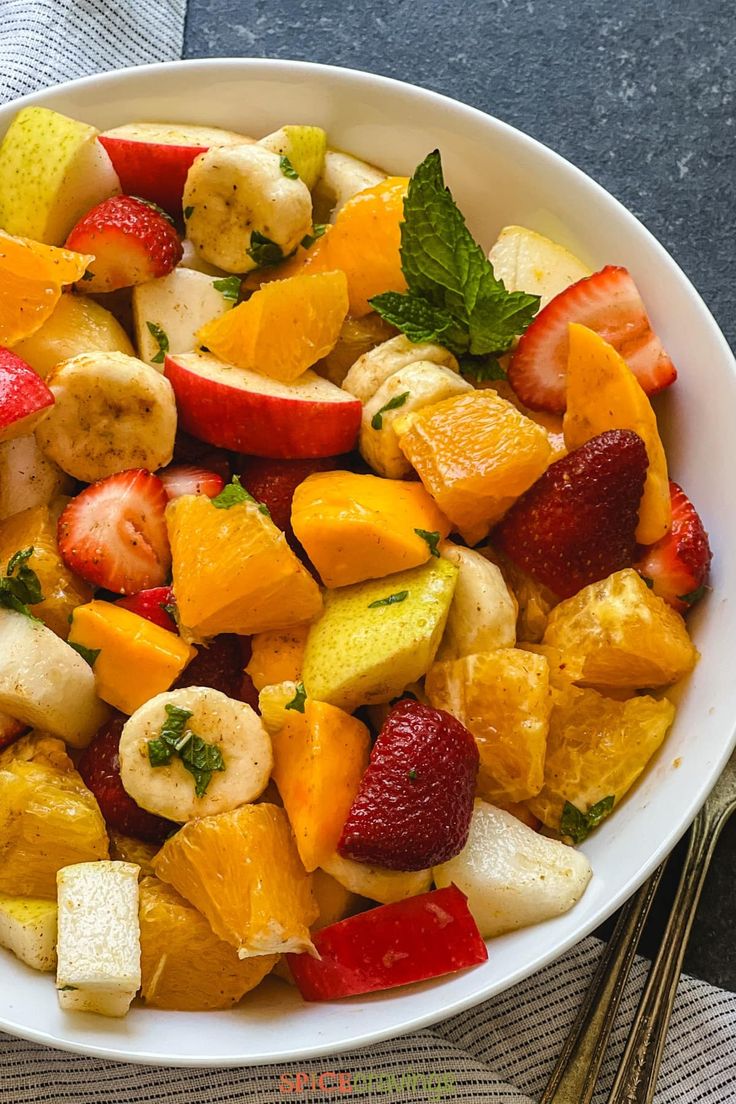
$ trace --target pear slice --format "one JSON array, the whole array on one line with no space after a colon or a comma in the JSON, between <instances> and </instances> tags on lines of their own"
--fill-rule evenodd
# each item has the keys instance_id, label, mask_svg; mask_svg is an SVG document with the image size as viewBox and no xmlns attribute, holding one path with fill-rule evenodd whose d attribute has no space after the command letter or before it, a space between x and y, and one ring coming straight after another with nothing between
<instances>
[{"instance_id":1,"label":"pear slice","mask_svg":"<svg viewBox=\"0 0 736 1104\"><path fill-rule=\"evenodd\" d=\"M260 140L261 145L280 156L287 157L292 167L310 190L314 187L323 171L325 157L327 136L322 128L306 125L286 125Z\"/></svg>"},{"instance_id":2,"label":"pear slice","mask_svg":"<svg viewBox=\"0 0 736 1104\"><path fill-rule=\"evenodd\" d=\"M511 225L503 228L489 253L496 277L502 280L509 291L521 291L541 296L540 309L544 308L550 300L570 285L591 274L592 270L563 246L532 230L519 226Z\"/></svg>"},{"instance_id":3,"label":"pear slice","mask_svg":"<svg viewBox=\"0 0 736 1104\"><path fill-rule=\"evenodd\" d=\"M7 948L20 960L38 971L51 972L56 968L57 901L27 897L12 897L0 893L0 946Z\"/></svg>"},{"instance_id":4,"label":"pear slice","mask_svg":"<svg viewBox=\"0 0 736 1104\"><path fill-rule=\"evenodd\" d=\"M11 234L58 246L63 244L69 232L81 216L102 200L120 192L119 180L106 151L97 141L98 132L94 127L45 108L28 106L15 116L0 146L0 227Z\"/></svg>"}]
</instances>

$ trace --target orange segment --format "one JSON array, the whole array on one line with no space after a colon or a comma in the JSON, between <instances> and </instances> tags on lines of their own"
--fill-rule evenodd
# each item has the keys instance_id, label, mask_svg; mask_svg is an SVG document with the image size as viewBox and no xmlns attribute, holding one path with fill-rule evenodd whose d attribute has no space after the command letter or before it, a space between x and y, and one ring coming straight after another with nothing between
<instances>
[{"instance_id":1,"label":"orange segment","mask_svg":"<svg viewBox=\"0 0 736 1104\"><path fill-rule=\"evenodd\" d=\"M347 280L343 271L332 271L318 274L296 275L266 284L246 301L203 326L197 335L199 342L223 360L238 367L258 372L284 382L291 382L329 352L337 342L348 308Z\"/></svg>"},{"instance_id":2,"label":"orange segment","mask_svg":"<svg viewBox=\"0 0 736 1104\"><path fill-rule=\"evenodd\" d=\"M275 954L240 959L234 947L215 936L204 916L172 888L153 877L146 877L140 884L141 996L147 1006L178 1011L202 1011L228 1008L238 1001L267 975L279 959Z\"/></svg>"},{"instance_id":3,"label":"orange segment","mask_svg":"<svg viewBox=\"0 0 736 1104\"><path fill-rule=\"evenodd\" d=\"M172 886L206 917L215 935L236 948L239 958L285 952L301 952L313 949L308 928L319 915L309 878L302 866L285 811L268 803L243 806L233 811L189 822L165 843L154 861L155 875Z\"/></svg>"},{"instance_id":4,"label":"orange segment","mask_svg":"<svg viewBox=\"0 0 736 1104\"><path fill-rule=\"evenodd\" d=\"M272 631L255 634L251 639L251 656L246 670L256 689L260 691L267 686L288 681L296 681L300 676L309 625L305 624L279 631Z\"/></svg>"},{"instance_id":5,"label":"orange segment","mask_svg":"<svg viewBox=\"0 0 736 1104\"><path fill-rule=\"evenodd\" d=\"M516 410L514 406L490 390L464 393L396 418L393 425L398 435L401 449L442 511L470 545L478 543L518 497L542 474L548 464L551 451L546 431Z\"/></svg>"},{"instance_id":6,"label":"orange segment","mask_svg":"<svg viewBox=\"0 0 736 1104\"><path fill-rule=\"evenodd\" d=\"M12 236L0 231L0 283L2 290L0 301L0 345L9 346L35 332L52 313L61 296L62 287L81 278L93 256L79 253Z\"/></svg>"}]
</instances>

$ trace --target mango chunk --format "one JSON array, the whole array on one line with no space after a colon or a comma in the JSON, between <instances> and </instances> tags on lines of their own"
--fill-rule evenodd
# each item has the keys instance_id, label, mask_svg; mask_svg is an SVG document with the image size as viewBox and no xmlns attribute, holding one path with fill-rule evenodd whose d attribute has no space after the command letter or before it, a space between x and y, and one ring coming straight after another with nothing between
<instances>
[{"instance_id":1,"label":"mango chunk","mask_svg":"<svg viewBox=\"0 0 736 1104\"><path fill-rule=\"evenodd\" d=\"M292 709L283 728L272 737L274 756L273 774L291 824L300 857L307 871L313 871L336 849L344 824L368 763L370 744L369 730L362 722L339 709L325 703L307 699L302 713Z\"/></svg>"},{"instance_id":2,"label":"mango chunk","mask_svg":"<svg viewBox=\"0 0 736 1104\"><path fill-rule=\"evenodd\" d=\"M575 449L602 432L613 429L627 429L636 432L645 443L649 461L636 534L637 541L644 545L652 544L665 535L671 527L671 504L666 457L650 401L633 373L619 353L597 333L586 327L575 323L569 325L569 347L567 381L567 407L563 424L565 442L569 450Z\"/></svg>"},{"instance_id":3,"label":"mango chunk","mask_svg":"<svg viewBox=\"0 0 736 1104\"><path fill-rule=\"evenodd\" d=\"M289 547L283 534L255 503L241 502L226 508L218 508L205 496L184 496L169 503L166 515L172 554L173 584L184 635L196 643L223 632L246 635L285 628L312 620L321 610L321 598L317 584Z\"/></svg>"},{"instance_id":4,"label":"mango chunk","mask_svg":"<svg viewBox=\"0 0 736 1104\"><path fill-rule=\"evenodd\" d=\"M395 573L424 563L432 553L430 539L435 544L449 532L449 524L422 485L343 471L332 471L309 476L297 489L294 496L291 516L293 530L327 587L339 587ZM421 537L419 530L432 536Z\"/></svg>"},{"instance_id":5,"label":"mango chunk","mask_svg":"<svg viewBox=\"0 0 736 1104\"><path fill-rule=\"evenodd\" d=\"M307 640L302 675L308 696L352 713L359 705L386 702L400 694L408 684L422 677L431 665L442 637L457 579L458 569L446 560L432 558L428 564L384 578L326 592L324 612L311 628Z\"/></svg>"},{"instance_id":6,"label":"mango chunk","mask_svg":"<svg viewBox=\"0 0 736 1104\"><path fill-rule=\"evenodd\" d=\"M251 640L251 656L246 669L255 687L259 692L269 685L286 681L295 681L300 677L305 645L309 629L309 625L296 625L291 628L282 630L276 630L255 634Z\"/></svg>"},{"instance_id":7,"label":"mango chunk","mask_svg":"<svg viewBox=\"0 0 736 1104\"><path fill-rule=\"evenodd\" d=\"M169 688L187 664L196 654L196 650L173 633L120 606L99 599L75 608L68 642L99 651L93 666L98 696L128 716L151 698Z\"/></svg>"}]
</instances>

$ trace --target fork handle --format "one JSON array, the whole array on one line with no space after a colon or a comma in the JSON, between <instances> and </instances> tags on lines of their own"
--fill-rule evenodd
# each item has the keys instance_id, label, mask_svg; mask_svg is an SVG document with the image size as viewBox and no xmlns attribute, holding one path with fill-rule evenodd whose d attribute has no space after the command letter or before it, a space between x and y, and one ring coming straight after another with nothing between
<instances>
[{"instance_id":1,"label":"fork handle","mask_svg":"<svg viewBox=\"0 0 736 1104\"><path fill-rule=\"evenodd\" d=\"M608 1104L652 1104L671 1014L675 999L685 953L697 906L719 835L728 817L728 812L707 801L693 823L686 857L673 906L661 945L648 978L608 1100Z\"/></svg>"}]
</instances>

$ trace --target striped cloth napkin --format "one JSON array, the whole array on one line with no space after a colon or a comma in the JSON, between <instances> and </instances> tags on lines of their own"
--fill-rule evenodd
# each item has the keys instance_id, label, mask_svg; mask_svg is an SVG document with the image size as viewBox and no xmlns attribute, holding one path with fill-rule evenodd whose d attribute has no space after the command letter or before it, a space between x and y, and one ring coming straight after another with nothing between
<instances>
[{"instance_id":1,"label":"striped cloth napkin","mask_svg":"<svg viewBox=\"0 0 736 1104\"><path fill-rule=\"evenodd\" d=\"M216 1104L246 1100L261 1104L287 1100L321 1101L339 1097L365 1103L458 1100L473 1104L533 1104L540 1096L596 964L602 945L591 936L549 967L505 993L435 1027L343 1055L285 1065L216 1070L143 1067L76 1056L0 1034L0 1104ZM181 57L187 0L0 0L0 103L28 92L84 74ZM680 983L655 1104L732 1104L736 1099L736 996L686 976ZM646 962L638 959L627 988L602 1081L609 1084L646 975ZM594 1104L604 1104L605 1092L601 1090Z\"/></svg>"}]
</instances>

